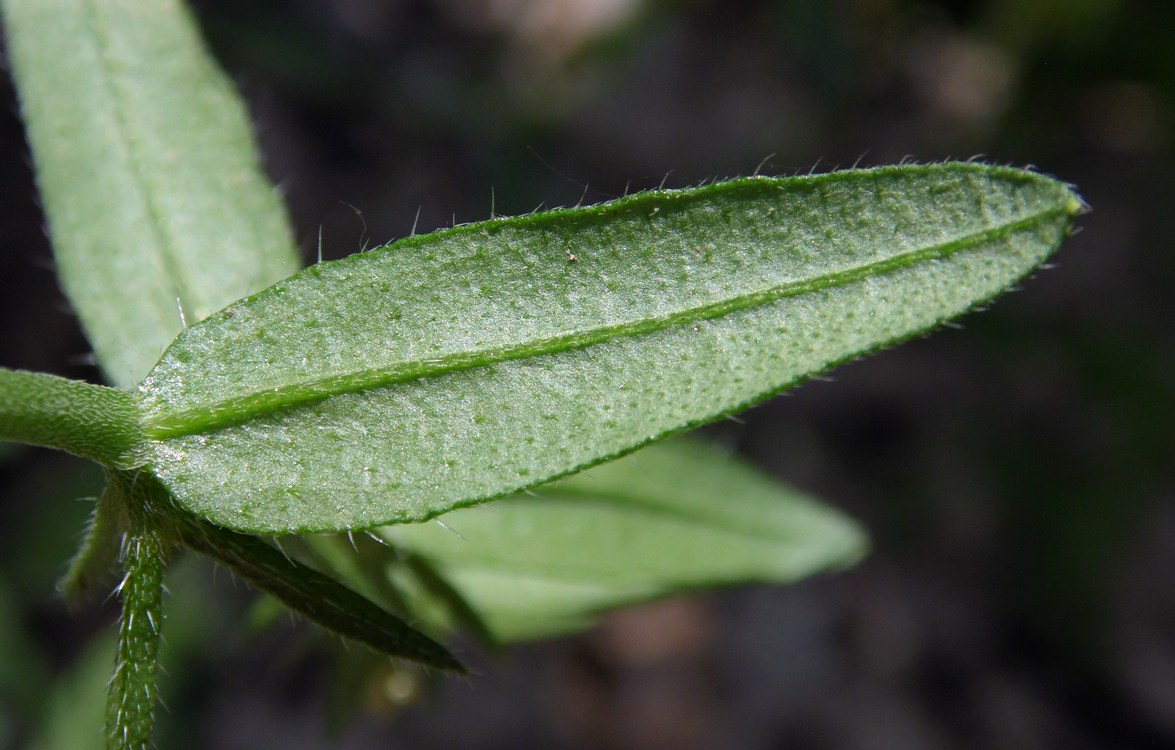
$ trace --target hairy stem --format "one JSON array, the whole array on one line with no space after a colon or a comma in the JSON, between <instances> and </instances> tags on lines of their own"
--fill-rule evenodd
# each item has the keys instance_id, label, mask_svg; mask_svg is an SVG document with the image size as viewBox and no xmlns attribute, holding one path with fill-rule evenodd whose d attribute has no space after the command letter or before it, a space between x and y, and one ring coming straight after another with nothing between
<instances>
[{"instance_id":1,"label":"hairy stem","mask_svg":"<svg viewBox=\"0 0 1175 750\"><path fill-rule=\"evenodd\" d=\"M123 391L46 374L0 368L0 439L59 449L114 467L128 467L136 463L135 455L144 442L131 395Z\"/></svg>"},{"instance_id":2,"label":"hairy stem","mask_svg":"<svg viewBox=\"0 0 1175 750\"><path fill-rule=\"evenodd\" d=\"M106 715L106 750L146 750L150 747L157 697L157 660L162 614L162 581L166 557L165 545L149 520L146 493L136 480L141 476L120 472L108 472L110 487L120 492L126 511L128 527L124 535L121 555L124 578L118 589L122 607L115 671L109 688Z\"/></svg>"}]
</instances>

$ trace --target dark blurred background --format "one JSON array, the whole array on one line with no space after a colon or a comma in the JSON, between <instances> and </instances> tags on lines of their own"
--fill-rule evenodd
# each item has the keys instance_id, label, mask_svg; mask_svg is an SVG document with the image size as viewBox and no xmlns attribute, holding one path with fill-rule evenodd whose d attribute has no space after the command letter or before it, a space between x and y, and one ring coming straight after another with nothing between
<instances>
[{"instance_id":1,"label":"dark blurred background","mask_svg":"<svg viewBox=\"0 0 1175 750\"><path fill-rule=\"evenodd\" d=\"M790 587L737 589L620 612L586 635L506 650L496 657L459 643L479 674L465 681L353 670L361 654L340 651L305 627L249 628L250 596L225 574L188 560L173 570L165 657L167 703L158 745L167 748L791 748L863 749L1175 748L1175 321L1172 201L1175 195L1175 2L1114 0L253 0L202 0L195 4L212 48L248 97L268 171L285 193L305 256L339 257L417 231L545 206L595 202L659 184L679 188L717 177L968 157L1035 168L1075 184L1092 208L1050 268L955 327L851 365L707 431L765 469L860 518L874 538L875 551L855 570ZM101 478L83 463L43 451L0 446L0 747L54 746L44 715L86 713L86 663L109 668L102 642L115 614L111 601L72 614L55 598L54 584L72 550ZM10 83L3 80L0 128L0 364L96 380L86 344L55 281ZM340 707L360 717L339 729Z\"/></svg>"}]
</instances>

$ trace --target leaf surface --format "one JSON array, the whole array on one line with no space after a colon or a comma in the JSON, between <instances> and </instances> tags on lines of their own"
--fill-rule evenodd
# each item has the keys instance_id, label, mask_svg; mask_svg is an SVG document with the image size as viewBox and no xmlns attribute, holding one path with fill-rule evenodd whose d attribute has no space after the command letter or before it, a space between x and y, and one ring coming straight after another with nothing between
<instances>
[{"instance_id":1,"label":"leaf surface","mask_svg":"<svg viewBox=\"0 0 1175 750\"><path fill-rule=\"evenodd\" d=\"M265 533L335 530L414 521L544 482L616 456L664 436L743 408L839 362L919 333L988 299L1026 274L1058 247L1082 202L1061 183L1032 173L970 163L860 170L788 179L747 178L689 190L641 194L606 204L462 226L307 269L185 331L138 389L153 470L186 509L230 528Z\"/></svg>"},{"instance_id":2,"label":"leaf surface","mask_svg":"<svg viewBox=\"0 0 1175 750\"><path fill-rule=\"evenodd\" d=\"M129 388L138 383L183 326L180 311L190 325L232 301L296 271L299 265L278 195L258 169L247 115L231 84L211 60L184 5L178 0L3 0L3 10L9 50L60 277L103 368L113 385Z\"/></svg>"},{"instance_id":3,"label":"leaf surface","mask_svg":"<svg viewBox=\"0 0 1175 750\"><path fill-rule=\"evenodd\" d=\"M383 527L376 533L393 544L425 556L475 610L498 641L545 637L585 626L603 610L707 586L751 582L789 583L815 573L852 564L865 553L865 535L852 520L796 491L784 487L728 454L695 440L675 439L493 504L455 511L434 522ZM428 606L426 593L417 591L416 605Z\"/></svg>"}]
</instances>

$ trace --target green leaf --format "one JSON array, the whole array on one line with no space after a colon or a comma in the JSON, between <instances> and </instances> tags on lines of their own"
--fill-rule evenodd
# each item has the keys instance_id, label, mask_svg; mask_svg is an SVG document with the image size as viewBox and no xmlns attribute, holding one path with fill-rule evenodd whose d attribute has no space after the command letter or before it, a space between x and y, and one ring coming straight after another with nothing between
<instances>
[{"instance_id":1,"label":"green leaf","mask_svg":"<svg viewBox=\"0 0 1175 750\"><path fill-rule=\"evenodd\" d=\"M265 533L356 528L417 520L543 482L632 450L660 437L743 408L839 362L921 332L992 297L1025 275L1059 246L1082 202L1060 182L1026 172L971 163L851 171L789 179L748 178L695 189L636 195L607 204L467 225L307 269L185 331L139 388L145 430L153 442L148 463L184 508L224 526Z\"/></svg>"},{"instance_id":2,"label":"green leaf","mask_svg":"<svg viewBox=\"0 0 1175 750\"><path fill-rule=\"evenodd\" d=\"M116 649L116 639L112 628L98 632L86 643L67 671L60 675L46 697L46 705L39 718L36 733L27 746L32 750L75 750L101 747L103 741L105 709L111 669L111 655Z\"/></svg>"},{"instance_id":3,"label":"green leaf","mask_svg":"<svg viewBox=\"0 0 1175 750\"><path fill-rule=\"evenodd\" d=\"M49 684L50 665L40 647L39 640L33 632L35 625L27 620L28 604L20 600L4 578L0 576L0 644L4 645L4 658L0 659L0 747L8 747L10 740L6 730L13 725L26 722L42 702ZM110 660L107 653L107 668Z\"/></svg>"},{"instance_id":4,"label":"green leaf","mask_svg":"<svg viewBox=\"0 0 1175 750\"><path fill-rule=\"evenodd\" d=\"M337 635L352 639L390 656L406 659L453 672L464 673L464 668L445 648L366 598L329 577L291 559L256 537L235 533L183 515L173 515L168 525L183 544L208 556L259 588L271 594L288 607Z\"/></svg>"},{"instance_id":5,"label":"green leaf","mask_svg":"<svg viewBox=\"0 0 1175 750\"><path fill-rule=\"evenodd\" d=\"M240 297L290 274L299 267L279 198L258 169L246 113L233 87L209 57L183 4L177 0L96 1L92 0L3 0L9 52L61 279L105 371L113 384L130 388L142 378L182 327L180 308L190 324Z\"/></svg>"},{"instance_id":6,"label":"green leaf","mask_svg":"<svg viewBox=\"0 0 1175 750\"><path fill-rule=\"evenodd\" d=\"M131 396L123 391L45 374L0 368L0 441L7 440L60 449L111 466L128 466L140 463L144 438L139 428L136 406Z\"/></svg>"},{"instance_id":7,"label":"green leaf","mask_svg":"<svg viewBox=\"0 0 1175 750\"><path fill-rule=\"evenodd\" d=\"M95 507L84 531L82 543L58 584L58 589L69 604L75 605L90 599L96 600L109 594L110 589L107 585L114 578L121 549L124 519L120 518L120 502L111 496L120 490L114 485L108 484L102 496L96 499Z\"/></svg>"},{"instance_id":8,"label":"green leaf","mask_svg":"<svg viewBox=\"0 0 1175 750\"><path fill-rule=\"evenodd\" d=\"M701 587L748 582L788 583L821 571L848 566L865 554L865 535L850 519L796 491L787 489L722 451L693 440L673 440L536 489L532 495L519 495L488 505L455 511L436 522L384 527L376 533L429 559L481 617L498 640L543 637L585 626L599 611Z\"/></svg>"},{"instance_id":9,"label":"green leaf","mask_svg":"<svg viewBox=\"0 0 1175 750\"><path fill-rule=\"evenodd\" d=\"M387 567L402 563L402 552L366 535L349 535L329 534L284 537L281 541L282 550L317 570L322 571L354 591L389 611L405 611L403 599L387 575Z\"/></svg>"}]
</instances>

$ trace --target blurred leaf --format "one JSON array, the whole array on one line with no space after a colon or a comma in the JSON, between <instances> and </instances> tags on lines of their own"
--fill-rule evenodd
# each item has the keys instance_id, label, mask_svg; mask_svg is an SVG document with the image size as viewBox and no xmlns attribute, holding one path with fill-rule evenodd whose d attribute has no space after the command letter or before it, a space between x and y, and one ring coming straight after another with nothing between
<instances>
[{"instance_id":1,"label":"blurred leaf","mask_svg":"<svg viewBox=\"0 0 1175 750\"><path fill-rule=\"evenodd\" d=\"M16 598L5 580L0 579L0 642L4 649L4 657L0 659L0 747L7 746L4 725L17 725L25 720L40 705L48 677L48 667L20 617L22 611Z\"/></svg>"},{"instance_id":2,"label":"blurred leaf","mask_svg":"<svg viewBox=\"0 0 1175 750\"><path fill-rule=\"evenodd\" d=\"M387 566L401 563L401 553L364 535L308 535L283 538L281 542L283 551L292 552L308 562L312 568L324 571L358 593L390 610L403 610L402 601L386 573Z\"/></svg>"},{"instance_id":3,"label":"blurred leaf","mask_svg":"<svg viewBox=\"0 0 1175 750\"><path fill-rule=\"evenodd\" d=\"M93 510L94 496L102 490L103 474L98 464L62 454L58 456L47 456L44 466L15 474L20 478L5 489L5 498L30 500L12 505L3 525L3 542L0 546L0 564L13 590L26 600L40 600L53 591L63 571L63 563L77 551L78 535L75 530L84 528Z\"/></svg>"},{"instance_id":4,"label":"blurred leaf","mask_svg":"<svg viewBox=\"0 0 1175 750\"><path fill-rule=\"evenodd\" d=\"M109 628L92 639L69 671L60 677L49 696L47 709L39 725L41 731L30 744L31 750L85 750L102 747L104 713L106 705L106 694L116 642L114 630Z\"/></svg>"},{"instance_id":5,"label":"blurred leaf","mask_svg":"<svg viewBox=\"0 0 1175 750\"><path fill-rule=\"evenodd\" d=\"M139 381L182 327L180 308L190 324L236 299L292 273L299 265L278 196L258 169L248 118L235 90L208 55L184 5L178 0L91 2L87 0L3 0L8 47L61 279L105 372L115 386L130 387Z\"/></svg>"},{"instance_id":6,"label":"blurred leaf","mask_svg":"<svg viewBox=\"0 0 1175 750\"><path fill-rule=\"evenodd\" d=\"M186 330L140 387L145 429L154 440L149 466L187 510L225 526L260 533L323 531L414 521L568 474L684 428L745 407L838 362L917 334L994 296L1056 250L1081 203L1063 184L1029 172L971 164L942 164L841 172L807 178L749 178L687 190L640 194L603 205L471 224L312 267Z\"/></svg>"},{"instance_id":7,"label":"blurred leaf","mask_svg":"<svg viewBox=\"0 0 1175 750\"><path fill-rule=\"evenodd\" d=\"M583 627L598 611L700 587L748 582L788 583L821 571L847 566L864 555L865 535L850 519L794 490L788 489L724 452L693 440L674 440L539 488L533 495L519 495L490 505L451 512L437 522L384 527L378 534L431 560L442 574L478 611L495 637L502 640L541 637ZM436 609L436 603L417 598L416 604Z\"/></svg>"}]
</instances>

